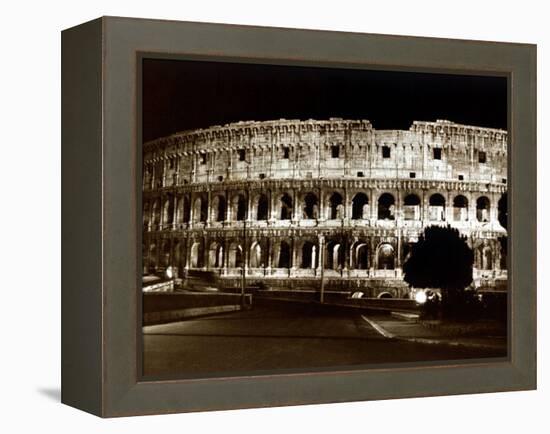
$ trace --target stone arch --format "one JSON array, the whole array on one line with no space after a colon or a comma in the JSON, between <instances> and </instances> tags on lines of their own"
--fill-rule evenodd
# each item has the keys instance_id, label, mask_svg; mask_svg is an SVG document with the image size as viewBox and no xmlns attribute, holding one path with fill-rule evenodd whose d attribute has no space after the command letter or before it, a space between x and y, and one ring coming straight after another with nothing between
<instances>
[{"instance_id":1,"label":"stone arch","mask_svg":"<svg viewBox=\"0 0 550 434\"><path fill-rule=\"evenodd\" d=\"M461 195L456 195L453 200L453 219L456 221L468 221L468 200L465 196Z\"/></svg>"},{"instance_id":2,"label":"stone arch","mask_svg":"<svg viewBox=\"0 0 550 434\"><path fill-rule=\"evenodd\" d=\"M280 219L283 220L288 220L292 219L293 209L293 201L291 197L288 193L284 193L280 198Z\"/></svg>"},{"instance_id":3,"label":"stone arch","mask_svg":"<svg viewBox=\"0 0 550 434\"><path fill-rule=\"evenodd\" d=\"M193 222L205 222L207 219L208 209L208 205L206 200L203 196L199 196L194 200L193 211Z\"/></svg>"},{"instance_id":4,"label":"stone arch","mask_svg":"<svg viewBox=\"0 0 550 434\"><path fill-rule=\"evenodd\" d=\"M291 253L291 249L289 244L285 241L281 241L279 245L279 249L277 261L277 268L290 268L292 260Z\"/></svg>"},{"instance_id":5,"label":"stone arch","mask_svg":"<svg viewBox=\"0 0 550 434\"><path fill-rule=\"evenodd\" d=\"M220 242L214 241L210 245L209 249L208 262L208 268L219 268L223 267L223 246Z\"/></svg>"},{"instance_id":6,"label":"stone arch","mask_svg":"<svg viewBox=\"0 0 550 434\"><path fill-rule=\"evenodd\" d=\"M174 222L174 210L175 208L174 203L174 199L173 195L167 195L164 201L163 208L163 222L165 226L171 226Z\"/></svg>"},{"instance_id":7,"label":"stone arch","mask_svg":"<svg viewBox=\"0 0 550 434\"><path fill-rule=\"evenodd\" d=\"M353 269L366 270L369 268L369 248L367 243L363 241L358 241L353 244L352 251Z\"/></svg>"},{"instance_id":8,"label":"stone arch","mask_svg":"<svg viewBox=\"0 0 550 434\"><path fill-rule=\"evenodd\" d=\"M202 240L200 241L196 241L192 243L190 254L190 268L200 268L204 267L204 244Z\"/></svg>"},{"instance_id":9,"label":"stone arch","mask_svg":"<svg viewBox=\"0 0 550 434\"><path fill-rule=\"evenodd\" d=\"M404 220L421 220L420 210L420 206L421 202L419 196L413 193L412 193L405 196L404 201Z\"/></svg>"},{"instance_id":10,"label":"stone arch","mask_svg":"<svg viewBox=\"0 0 550 434\"><path fill-rule=\"evenodd\" d=\"M378 220L395 220L395 199L393 195L389 193L383 193L378 200Z\"/></svg>"},{"instance_id":11,"label":"stone arch","mask_svg":"<svg viewBox=\"0 0 550 434\"><path fill-rule=\"evenodd\" d=\"M309 192L304 195L302 205L302 219L317 219L319 212L318 208L319 204L318 198L316 194L312 192Z\"/></svg>"},{"instance_id":12,"label":"stone arch","mask_svg":"<svg viewBox=\"0 0 550 434\"><path fill-rule=\"evenodd\" d=\"M382 299L394 298L393 297L393 296L390 292L386 291L385 291L378 294L377 298Z\"/></svg>"},{"instance_id":13,"label":"stone arch","mask_svg":"<svg viewBox=\"0 0 550 434\"><path fill-rule=\"evenodd\" d=\"M153 226L153 230L157 230L159 229L160 221L160 199L157 198L153 203L152 214Z\"/></svg>"},{"instance_id":14,"label":"stone arch","mask_svg":"<svg viewBox=\"0 0 550 434\"><path fill-rule=\"evenodd\" d=\"M240 193L232 197L232 208L233 220L238 221L242 221L246 219L247 215L247 205L245 196Z\"/></svg>"},{"instance_id":15,"label":"stone arch","mask_svg":"<svg viewBox=\"0 0 550 434\"><path fill-rule=\"evenodd\" d=\"M316 247L314 243L310 241L305 241L302 243L301 254L301 261L300 268L316 268Z\"/></svg>"},{"instance_id":16,"label":"stone arch","mask_svg":"<svg viewBox=\"0 0 550 434\"><path fill-rule=\"evenodd\" d=\"M476 201L476 215L477 221L482 222L490 222L490 203L489 199L485 196L480 196Z\"/></svg>"},{"instance_id":17,"label":"stone arch","mask_svg":"<svg viewBox=\"0 0 550 434\"><path fill-rule=\"evenodd\" d=\"M249 260L250 268L263 268L264 264L261 245L259 241L254 241L251 246L250 249L250 255Z\"/></svg>"},{"instance_id":18,"label":"stone arch","mask_svg":"<svg viewBox=\"0 0 550 434\"><path fill-rule=\"evenodd\" d=\"M341 194L337 192L333 192L329 197L328 202L328 219L340 219L344 218L344 210L343 199Z\"/></svg>"},{"instance_id":19,"label":"stone arch","mask_svg":"<svg viewBox=\"0 0 550 434\"><path fill-rule=\"evenodd\" d=\"M180 200L182 209L181 210L181 214L182 222L187 223L191 222L190 221L191 215L191 210L190 199L188 195L184 195Z\"/></svg>"},{"instance_id":20,"label":"stone arch","mask_svg":"<svg viewBox=\"0 0 550 434\"><path fill-rule=\"evenodd\" d=\"M237 241L233 241L230 245L228 252L228 268L241 268L243 265L243 250L241 245Z\"/></svg>"},{"instance_id":21,"label":"stone arch","mask_svg":"<svg viewBox=\"0 0 550 434\"><path fill-rule=\"evenodd\" d=\"M337 240L329 240L326 245L326 259L325 264L326 268L335 270L339 270L343 268L344 257L343 246L341 242Z\"/></svg>"},{"instance_id":22,"label":"stone arch","mask_svg":"<svg viewBox=\"0 0 550 434\"><path fill-rule=\"evenodd\" d=\"M225 220L226 214L226 201L224 196L220 195L216 195L212 200L212 204L211 215L213 221L217 222L221 222Z\"/></svg>"},{"instance_id":23,"label":"stone arch","mask_svg":"<svg viewBox=\"0 0 550 434\"><path fill-rule=\"evenodd\" d=\"M364 192L359 192L353 197L352 202L352 219L367 219L369 216L369 202L368 197Z\"/></svg>"},{"instance_id":24,"label":"stone arch","mask_svg":"<svg viewBox=\"0 0 550 434\"><path fill-rule=\"evenodd\" d=\"M395 251L392 245L388 243L383 243L378 247L377 256L377 268L381 270L383 269L390 270L395 269Z\"/></svg>"},{"instance_id":25,"label":"stone arch","mask_svg":"<svg viewBox=\"0 0 550 434\"><path fill-rule=\"evenodd\" d=\"M429 219L433 221L445 221L445 200L443 196L439 193L435 193L430 196L429 201Z\"/></svg>"},{"instance_id":26,"label":"stone arch","mask_svg":"<svg viewBox=\"0 0 550 434\"><path fill-rule=\"evenodd\" d=\"M493 261L494 257L492 248L489 246L481 246L480 249L480 259L479 266L480 264L480 269L485 270L491 270L494 268L493 265Z\"/></svg>"},{"instance_id":27,"label":"stone arch","mask_svg":"<svg viewBox=\"0 0 550 434\"><path fill-rule=\"evenodd\" d=\"M269 218L269 203L267 195L263 193L260 193L256 198L255 204L256 214L256 220L268 220Z\"/></svg>"}]
</instances>

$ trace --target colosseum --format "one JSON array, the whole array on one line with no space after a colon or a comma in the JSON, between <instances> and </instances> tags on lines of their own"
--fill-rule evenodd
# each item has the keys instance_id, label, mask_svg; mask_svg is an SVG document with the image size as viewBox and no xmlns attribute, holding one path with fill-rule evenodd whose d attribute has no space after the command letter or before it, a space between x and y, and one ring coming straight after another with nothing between
<instances>
[{"instance_id":1,"label":"colosseum","mask_svg":"<svg viewBox=\"0 0 550 434\"><path fill-rule=\"evenodd\" d=\"M506 233L498 218L498 205L507 189L507 132L503 130L456 124L445 119L434 122L415 121L408 130L376 130L368 120L348 120L332 118L328 120L305 120L248 121L178 133L145 143L143 149L143 274L160 274L170 266L180 278L197 269L215 272L225 288L238 288L244 277L250 286L262 282L270 288L315 289L322 287L334 291L352 291L359 289L368 296L407 297L410 290L403 280L402 266L412 245L426 226L450 224L466 236L475 255L474 286L491 289L506 287L506 255L501 242Z\"/></svg>"}]
</instances>

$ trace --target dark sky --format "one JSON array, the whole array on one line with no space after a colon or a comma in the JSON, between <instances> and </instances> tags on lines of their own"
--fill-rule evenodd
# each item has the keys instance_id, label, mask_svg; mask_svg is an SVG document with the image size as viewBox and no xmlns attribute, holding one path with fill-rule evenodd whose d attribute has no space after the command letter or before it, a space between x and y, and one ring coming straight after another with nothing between
<instances>
[{"instance_id":1,"label":"dark sky","mask_svg":"<svg viewBox=\"0 0 550 434\"><path fill-rule=\"evenodd\" d=\"M506 78L477 76L323 68L174 60L143 59L143 140L147 141L179 131L244 120L299 119L339 117L351 119L369 119L376 129L408 129L413 120L433 121L437 119L446 119L459 123L507 129L507 99Z\"/></svg>"}]
</instances>

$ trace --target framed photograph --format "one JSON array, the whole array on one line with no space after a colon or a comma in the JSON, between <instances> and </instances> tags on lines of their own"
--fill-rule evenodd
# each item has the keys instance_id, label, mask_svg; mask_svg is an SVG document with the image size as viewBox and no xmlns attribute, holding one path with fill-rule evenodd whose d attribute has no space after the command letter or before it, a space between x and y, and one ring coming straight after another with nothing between
<instances>
[{"instance_id":1,"label":"framed photograph","mask_svg":"<svg viewBox=\"0 0 550 434\"><path fill-rule=\"evenodd\" d=\"M536 46L532 45L104 17L67 30L62 33L62 238L62 402L104 417L532 389L536 387Z\"/></svg>"}]
</instances>

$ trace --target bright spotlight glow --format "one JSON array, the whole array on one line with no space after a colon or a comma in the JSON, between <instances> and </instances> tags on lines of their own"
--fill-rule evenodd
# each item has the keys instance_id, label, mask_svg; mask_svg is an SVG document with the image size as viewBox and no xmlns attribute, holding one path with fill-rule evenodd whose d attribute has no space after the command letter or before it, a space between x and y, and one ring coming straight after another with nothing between
<instances>
[{"instance_id":1,"label":"bright spotlight glow","mask_svg":"<svg viewBox=\"0 0 550 434\"><path fill-rule=\"evenodd\" d=\"M415 294L415 298L416 302L420 304L424 304L427 300L427 296L425 292L423 291L419 291Z\"/></svg>"},{"instance_id":2,"label":"bright spotlight glow","mask_svg":"<svg viewBox=\"0 0 550 434\"><path fill-rule=\"evenodd\" d=\"M166 276L168 279L172 279L173 277L173 271L171 266L169 266L166 270Z\"/></svg>"}]
</instances>

